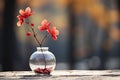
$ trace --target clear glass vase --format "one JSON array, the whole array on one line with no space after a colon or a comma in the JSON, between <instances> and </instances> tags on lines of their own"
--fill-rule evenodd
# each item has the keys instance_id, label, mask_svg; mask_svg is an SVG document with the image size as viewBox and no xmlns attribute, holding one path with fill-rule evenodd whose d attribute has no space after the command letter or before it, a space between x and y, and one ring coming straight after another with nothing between
<instances>
[{"instance_id":1,"label":"clear glass vase","mask_svg":"<svg viewBox=\"0 0 120 80\"><path fill-rule=\"evenodd\" d=\"M37 51L34 52L30 57L29 65L30 65L31 70L35 72L35 73L42 74L49 74L55 69L56 63L56 59L53 53L48 50L48 47L37 47Z\"/></svg>"}]
</instances>

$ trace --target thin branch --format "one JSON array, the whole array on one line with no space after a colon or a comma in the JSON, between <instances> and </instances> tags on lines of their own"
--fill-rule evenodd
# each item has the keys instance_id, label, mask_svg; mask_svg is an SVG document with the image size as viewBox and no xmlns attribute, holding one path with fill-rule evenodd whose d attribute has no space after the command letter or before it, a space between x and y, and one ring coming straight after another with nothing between
<instances>
[{"instance_id":1,"label":"thin branch","mask_svg":"<svg viewBox=\"0 0 120 80\"><path fill-rule=\"evenodd\" d=\"M42 40L40 44L42 45L45 40L48 36L48 34L46 34Z\"/></svg>"},{"instance_id":2,"label":"thin branch","mask_svg":"<svg viewBox=\"0 0 120 80\"><path fill-rule=\"evenodd\" d=\"M35 39L41 48L41 46L42 46L37 37L35 33L34 28L31 28L33 33L33 35Z\"/></svg>"}]
</instances>

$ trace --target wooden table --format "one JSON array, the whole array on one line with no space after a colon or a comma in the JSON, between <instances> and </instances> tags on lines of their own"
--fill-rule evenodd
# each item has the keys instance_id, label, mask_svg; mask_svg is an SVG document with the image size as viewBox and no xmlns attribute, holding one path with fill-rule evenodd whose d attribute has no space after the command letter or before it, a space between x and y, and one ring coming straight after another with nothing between
<instances>
[{"instance_id":1,"label":"wooden table","mask_svg":"<svg viewBox=\"0 0 120 80\"><path fill-rule=\"evenodd\" d=\"M50 74L52 75L44 75L46 76L40 75L36 75L34 72L30 71L12 71L4 72L0 72L0 80L120 80L120 70L55 70L55 71Z\"/></svg>"}]
</instances>

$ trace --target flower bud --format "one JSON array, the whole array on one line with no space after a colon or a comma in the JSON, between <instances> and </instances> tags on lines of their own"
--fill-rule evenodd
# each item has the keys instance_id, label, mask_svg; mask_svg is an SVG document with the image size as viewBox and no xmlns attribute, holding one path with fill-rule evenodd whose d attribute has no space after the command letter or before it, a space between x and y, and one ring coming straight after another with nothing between
<instances>
[{"instance_id":1,"label":"flower bud","mask_svg":"<svg viewBox=\"0 0 120 80\"><path fill-rule=\"evenodd\" d=\"M31 32L27 32L26 35L27 36L31 36Z\"/></svg>"}]
</instances>

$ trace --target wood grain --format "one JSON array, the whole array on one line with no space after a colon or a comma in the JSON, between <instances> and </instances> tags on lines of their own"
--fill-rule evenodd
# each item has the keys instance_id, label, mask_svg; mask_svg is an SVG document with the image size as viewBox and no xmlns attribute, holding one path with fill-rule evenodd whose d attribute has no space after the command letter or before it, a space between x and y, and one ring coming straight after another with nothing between
<instances>
[{"instance_id":1,"label":"wood grain","mask_svg":"<svg viewBox=\"0 0 120 80\"><path fill-rule=\"evenodd\" d=\"M29 71L12 71L4 72L0 72L0 80L120 80L120 70L56 70L52 72L51 75L40 75L33 73L35 72Z\"/></svg>"}]
</instances>

